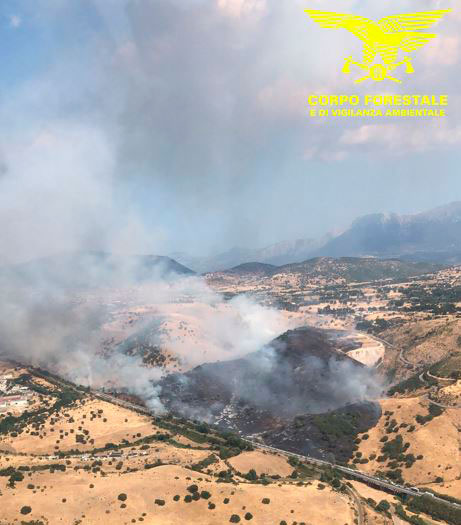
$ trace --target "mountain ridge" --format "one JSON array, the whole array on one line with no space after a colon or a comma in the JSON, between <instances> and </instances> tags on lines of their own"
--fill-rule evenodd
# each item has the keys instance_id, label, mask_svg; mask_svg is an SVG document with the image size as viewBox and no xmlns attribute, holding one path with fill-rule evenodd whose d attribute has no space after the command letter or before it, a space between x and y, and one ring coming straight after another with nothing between
<instances>
[{"instance_id":1,"label":"mountain ridge","mask_svg":"<svg viewBox=\"0 0 461 525\"><path fill-rule=\"evenodd\" d=\"M254 249L235 247L216 255L204 257L194 257L184 253L174 253L171 257L200 273L216 272L234 268L242 264L256 262L278 266L293 263L299 263L311 258L324 256L339 257L362 257L397 258L412 261L422 261L454 264L461 263L461 201L456 201L414 214L374 213L358 217L344 230L338 234L329 233L318 239L309 238L278 242L260 249Z\"/></svg>"}]
</instances>

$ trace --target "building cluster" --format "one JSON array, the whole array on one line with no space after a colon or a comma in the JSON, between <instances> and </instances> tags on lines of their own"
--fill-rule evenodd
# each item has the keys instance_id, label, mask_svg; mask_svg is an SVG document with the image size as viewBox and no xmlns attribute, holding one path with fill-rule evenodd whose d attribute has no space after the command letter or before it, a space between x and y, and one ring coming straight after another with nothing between
<instances>
[{"instance_id":1,"label":"building cluster","mask_svg":"<svg viewBox=\"0 0 461 525\"><path fill-rule=\"evenodd\" d=\"M0 413L3 412L14 409L23 409L28 406L32 393L27 387L20 385L14 383L12 373L8 373L0 376Z\"/></svg>"}]
</instances>

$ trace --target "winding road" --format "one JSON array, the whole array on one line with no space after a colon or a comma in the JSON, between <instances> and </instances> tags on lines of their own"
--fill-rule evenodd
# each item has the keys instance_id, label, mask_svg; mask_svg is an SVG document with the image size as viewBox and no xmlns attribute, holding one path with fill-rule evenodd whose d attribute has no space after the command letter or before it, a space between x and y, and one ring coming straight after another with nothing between
<instances>
[{"instance_id":1,"label":"winding road","mask_svg":"<svg viewBox=\"0 0 461 525\"><path fill-rule=\"evenodd\" d=\"M291 452L266 445L250 439L243 437L241 439L256 448L273 452L287 456L293 456L307 463L322 467L328 467L336 469L351 478L396 494L405 494L411 496L418 496L425 495L434 498L434 500L452 507L461 509L461 505L446 500L437 496L430 492L421 491L415 487L408 487L400 485L352 468L308 456ZM121 400L114 396L93 390L88 391L66 382L62 381L54 375L43 374L41 371L29 366L34 374L38 375L49 381L53 382L59 386L68 388L72 387L76 391L81 392L90 393L97 398L152 417L152 413L146 408L127 401Z\"/></svg>"}]
</instances>

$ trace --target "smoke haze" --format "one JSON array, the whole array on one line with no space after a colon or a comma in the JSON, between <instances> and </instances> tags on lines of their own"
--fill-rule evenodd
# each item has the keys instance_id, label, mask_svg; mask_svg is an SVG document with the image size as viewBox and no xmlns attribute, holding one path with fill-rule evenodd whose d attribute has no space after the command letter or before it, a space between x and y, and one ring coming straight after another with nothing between
<instances>
[{"instance_id":1,"label":"smoke haze","mask_svg":"<svg viewBox=\"0 0 461 525\"><path fill-rule=\"evenodd\" d=\"M287 238L321 233L361 210L396 202L391 177L400 177L405 165L385 178L375 165L360 178L345 180L344 173L357 173L355 161L349 163L343 136L348 130L349 144L363 155L397 148L392 144L375 144L373 137L353 142L349 129L331 129L306 123L305 97L309 90L343 87L342 80L332 75L312 50L313 37L302 12L304 3L269 0L125 0L115 3L99 0L84 2L39 0L15 2L16 22L5 35L3 80L0 86L0 236L0 266L9 267L44 257L102 251L121 256L140 254L162 255L172 251L211 252L239 243L254 246ZM116 352L106 357L99 355L100 330L111 314L103 303L76 300L76 279L81 276L75 271L64 272L59 285L32 271L28 286L11 274L2 278L0 306L0 350L4 355L53 370L77 382L97 387L110 384L141 396L155 411L162 408L151 382L160 379L161 370L143 367L141 358ZM171 278L153 270L154 283L140 292L144 304L163 304L160 314L166 318L185 295L189 301L182 313L203 322L201 338L194 342L175 339L160 339L192 366L208 361L231 360L255 351L290 327L282 315L242 297L226 302L198 277ZM458 171L450 166L445 175L437 170L438 183L416 198L414 206L453 195L453 187L459 187ZM459 141L450 118L441 130L433 131L436 163L440 149L457 147ZM113 269L113 283L137 282L136 269L126 261ZM453 61L436 67L441 75L451 76L457 59L453 50ZM376 197L364 200L350 185L359 184ZM96 262L90 262L87 271L98 281L103 273ZM412 126L408 134L415 137L417 151L424 146ZM11 17L12 4L0 7L0 15ZM425 159L419 175L431 168L431 159ZM343 162L330 173L323 164ZM37 58L34 64L22 60L26 54ZM346 386L337 375L338 392ZM335 63L325 46L329 66ZM357 381L346 389L360 387L360 376ZM207 340L206 353L200 340ZM448 145L444 137L455 137ZM414 168L412 157L405 161Z\"/></svg>"},{"instance_id":2,"label":"smoke haze","mask_svg":"<svg viewBox=\"0 0 461 525\"><path fill-rule=\"evenodd\" d=\"M0 88L2 199L2 223L13 221L15 236L3 232L1 258L21 260L67 248L162 254L183 250L198 255L225 250L233 245L260 246L287 239L315 237L336 228L342 228L358 215L383 211L410 213L451 201L461 189L457 170L459 142L459 14L453 1L444 2L443 8L455 8L436 28L441 37L415 55L416 74L406 80L404 89L410 92L449 93L450 113L444 121L428 121L423 128L416 121L364 123L350 119L323 126L306 118L306 96L312 92L331 93L350 90L349 79L340 73L342 48L352 55L360 51L359 41L345 32L320 30L304 15L305 1L251 0L136 0L71 2L67 0L4 1L0 16L6 26L13 13L18 22L5 28L0 58L3 67ZM328 9L357 13L374 18L390 13L388 4L352 1L328 2ZM421 10L440 9L439 1L425 0L418 5ZM398 6L402 12L414 10L414 2L404 1ZM310 7L324 9L324 1L314 0Z\"/></svg>"}]
</instances>

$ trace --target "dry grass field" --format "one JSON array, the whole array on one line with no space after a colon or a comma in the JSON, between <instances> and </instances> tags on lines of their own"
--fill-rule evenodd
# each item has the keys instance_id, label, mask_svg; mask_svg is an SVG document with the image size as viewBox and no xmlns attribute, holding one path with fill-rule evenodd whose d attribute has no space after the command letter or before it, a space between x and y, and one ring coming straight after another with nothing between
<instances>
[{"instance_id":1,"label":"dry grass field","mask_svg":"<svg viewBox=\"0 0 461 525\"><path fill-rule=\"evenodd\" d=\"M54 417L48 418L38 431L34 432L33 426L27 426L22 434L16 437L9 437L0 436L0 450L5 444L8 449L17 453L36 454L55 453L59 450L65 451L77 448L82 451L103 447L108 443L118 443L125 439L129 440L138 439L154 433L160 429L152 425L151 419L118 406L95 399L81 402L76 406L64 411L61 417ZM83 441L77 441L77 436L82 436Z\"/></svg>"},{"instance_id":2,"label":"dry grass field","mask_svg":"<svg viewBox=\"0 0 461 525\"><path fill-rule=\"evenodd\" d=\"M229 464L238 471L242 473L247 473L250 469L254 469L259 476L263 473L269 475L279 475L283 477L289 476L293 471L293 467L289 465L285 457L273 453L256 450L249 452L244 452L229 460Z\"/></svg>"},{"instance_id":3,"label":"dry grass field","mask_svg":"<svg viewBox=\"0 0 461 525\"><path fill-rule=\"evenodd\" d=\"M410 445L402 454L411 454L417 459L408 468L405 461L398 460L403 479L410 484L419 486L430 485L440 476L445 481L453 481L461 476L460 448L461 438L461 411L454 409L445 410L442 414L425 423L421 424L416 420L416 415L427 416L429 405L428 400L418 397L413 398L397 398L385 399L380 402L383 415L376 426L367 432L368 438L364 440L362 435L358 450L361 459L368 459L367 463L356 464L360 469L368 472L387 471L392 458L382 461L377 460L384 455L383 446L401 436L403 445L410 442ZM395 428L398 432L387 432L391 428ZM438 483L439 490L442 485Z\"/></svg>"},{"instance_id":4,"label":"dry grass field","mask_svg":"<svg viewBox=\"0 0 461 525\"><path fill-rule=\"evenodd\" d=\"M313 525L353 525L355 503L347 493L334 490L327 484L318 482L317 477L296 481L288 477L293 471L285 456L256 450L244 452L225 460L219 458L220 453L189 427L180 424L177 431L166 430L164 425L158 426L151 417L87 395L82 395L57 411L52 410L57 388L45 380L34 377L29 384L39 384L54 394L36 394L29 411L45 410L43 420L25 423L13 431L2 432L0 436L0 525L7 525L24 523L38 525L70 524L127 524L141 522L152 524L212 524L229 523L231 519L263 525L298 522ZM258 475L275 476L267 482L249 481L238 474L244 474L254 468ZM0 419L0 424L9 416L5 413ZM17 370L16 377L28 370Z\"/></svg>"},{"instance_id":5,"label":"dry grass field","mask_svg":"<svg viewBox=\"0 0 461 525\"><path fill-rule=\"evenodd\" d=\"M91 474L72 473L36 474L15 489L9 489L2 483L0 501L3 524L24 519L20 509L28 505L32 510L27 516L27 520L39 520L51 524L128 524L142 521L148 524L177 525L188 523L211 525L229 522L232 515L238 515L242 522L249 522L243 517L248 513L252 513L251 523L262 525L279 524L282 520L313 525L337 525L352 524L352 512L347 497L339 495L327 487L319 491L318 482L304 488L291 485L275 485L265 486L242 483L235 485L216 483L215 479L177 466L168 465L145 471L140 471L102 477ZM197 485L199 492L208 491L209 497L187 502L183 499L191 493L186 489L192 485ZM30 483L35 489L26 488ZM179 501L173 499L177 494Z\"/></svg>"}]
</instances>

